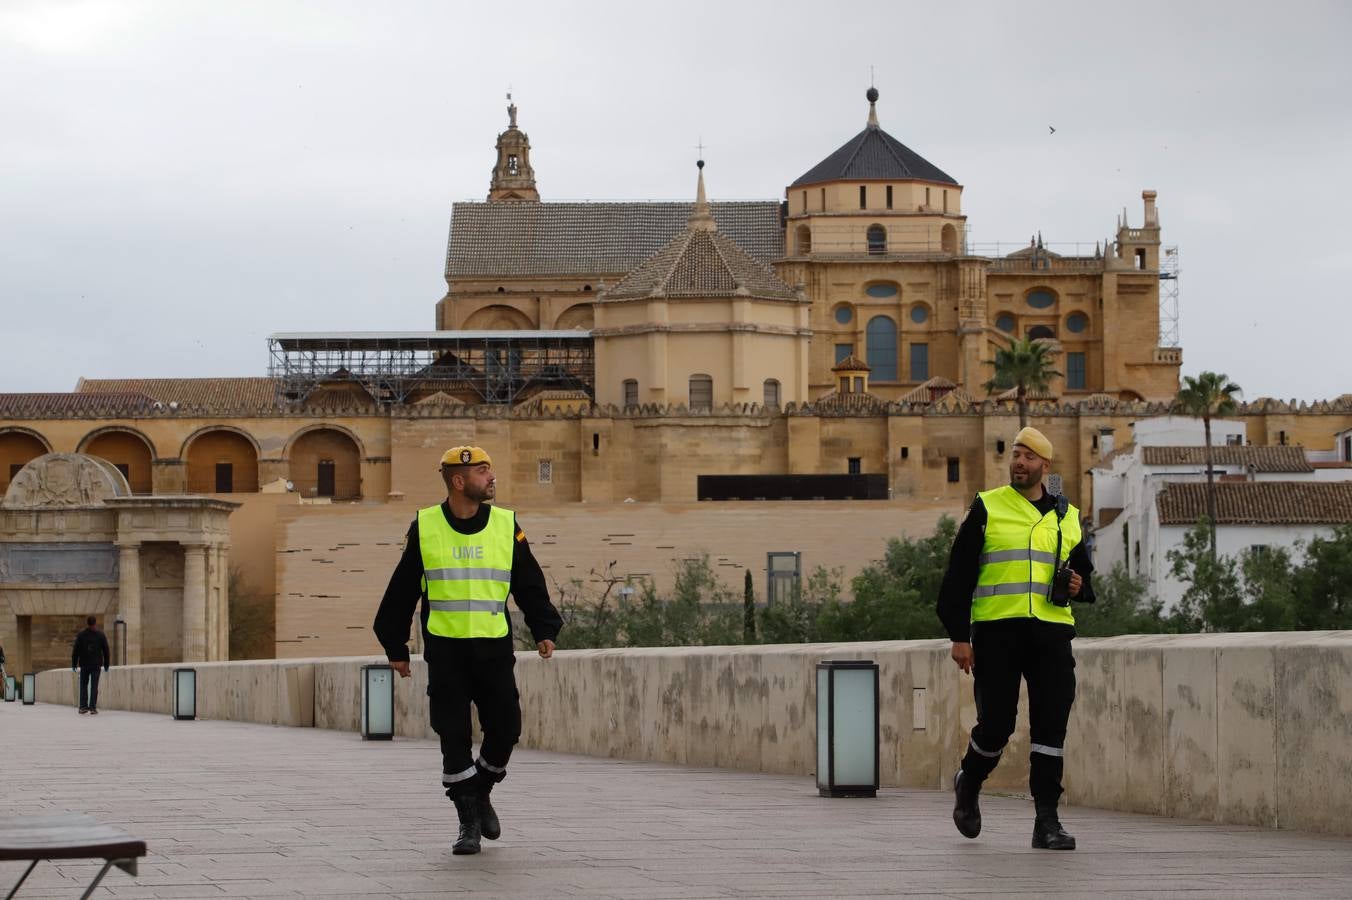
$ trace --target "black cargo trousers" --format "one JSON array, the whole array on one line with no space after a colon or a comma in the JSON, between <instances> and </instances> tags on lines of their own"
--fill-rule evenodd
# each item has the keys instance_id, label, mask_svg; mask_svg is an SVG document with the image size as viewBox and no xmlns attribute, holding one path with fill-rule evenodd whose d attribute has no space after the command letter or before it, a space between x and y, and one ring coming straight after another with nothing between
<instances>
[{"instance_id":1,"label":"black cargo trousers","mask_svg":"<svg viewBox=\"0 0 1352 900\"><path fill-rule=\"evenodd\" d=\"M428 657L428 687L430 722L439 737L443 756L443 784L449 797L453 798L492 787L506 777L506 767L522 729L519 695L514 676L515 657L509 637L502 641L478 639L451 640L433 656ZM471 703L477 710L483 737L478 758L472 758Z\"/></svg>"},{"instance_id":2,"label":"black cargo trousers","mask_svg":"<svg viewBox=\"0 0 1352 900\"><path fill-rule=\"evenodd\" d=\"M996 766L1015 727L1021 679L1027 682L1031 745L1029 787L1035 803L1055 805L1061 796L1066 729L1076 690L1075 663L1071 648L1073 629L1028 618L976 624L973 630L974 676L977 719L962 766L964 773L979 784Z\"/></svg>"}]
</instances>

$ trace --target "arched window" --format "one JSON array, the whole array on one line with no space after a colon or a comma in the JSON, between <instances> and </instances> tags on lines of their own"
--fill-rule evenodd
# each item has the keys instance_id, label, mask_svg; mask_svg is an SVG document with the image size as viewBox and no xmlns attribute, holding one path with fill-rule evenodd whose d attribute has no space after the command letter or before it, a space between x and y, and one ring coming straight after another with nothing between
<instances>
[{"instance_id":1,"label":"arched window","mask_svg":"<svg viewBox=\"0 0 1352 900\"><path fill-rule=\"evenodd\" d=\"M1014 333L1017 324L1014 316L1008 313L1001 313L996 317L995 324L998 329L1007 333Z\"/></svg>"},{"instance_id":2,"label":"arched window","mask_svg":"<svg viewBox=\"0 0 1352 900\"><path fill-rule=\"evenodd\" d=\"M780 407L780 382L776 379L765 379L763 387L763 405L767 408L773 409Z\"/></svg>"},{"instance_id":3,"label":"arched window","mask_svg":"<svg viewBox=\"0 0 1352 900\"><path fill-rule=\"evenodd\" d=\"M871 225L867 231L867 236L868 252L872 254L881 254L886 252L887 248L887 239L886 230L880 225Z\"/></svg>"},{"instance_id":4,"label":"arched window","mask_svg":"<svg viewBox=\"0 0 1352 900\"><path fill-rule=\"evenodd\" d=\"M871 378L876 381L895 381L897 377L897 332L896 323L889 316L876 316L868 322L866 329L866 361L871 370Z\"/></svg>"},{"instance_id":5,"label":"arched window","mask_svg":"<svg viewBox=\"0 0 1352 900\"><path fill-rule=\"evenodd\" d=\"M811 233L809 227L805 225L800 225L796 230L797 252L800 255L806 255L811 253Z\"/></svg>"},{"instance_id":6,"label":"arched window","mask_svg":"<svg viewBox=\"0 0 1352 900\"><path fill-rule=\"evenodd\" d=\"M1078 312L1074 312L1066 318L1066 327L1068 331L1078 334L1087 330L1089 323L1088 317L1084 313Z\"/></svg>"},{"instance_id":7,"label":"arched window","mask_svg":"<svg viewBox=\"0 0 1352 900\"><path fill-rule=\"evenodd\" d=\"M638 383L636 379L625 379L622 384L623 394L623 404L625 408L638 406Z\"/></svg>"},{"instance_id":8,"label":"arched window","mask_svg":"<svg viewBox=\"0 0 1352 900\"><path fill-rule=\"evenodd\" d=\"M1038 325L1029 329L1028 336L1029 340L1044 339L1055 339L1055 332L1049 327L1045 325Z\"/></svg>"},{"instance_id":9,"label":"arched window","mask_svg":"<svg viewBox=\"0 0 1352 900\"><path fill-rule=\"evenodd\" d=\"M713 403L712 377L706 374L695 374L689 378L689 409L694 410L711 410Z\"/></svg>"}]
</instances>

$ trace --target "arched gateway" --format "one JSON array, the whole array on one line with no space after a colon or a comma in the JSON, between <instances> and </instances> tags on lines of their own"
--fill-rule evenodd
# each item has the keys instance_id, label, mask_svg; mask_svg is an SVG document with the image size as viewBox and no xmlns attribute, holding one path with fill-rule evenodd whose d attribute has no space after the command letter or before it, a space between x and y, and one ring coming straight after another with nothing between
<instances>
[{"instance_id":1,"label":"arched gateway","mask_svg":"<svg viewBox=\"0 0 1352 900\"><path fill-rule=\"evenodd\" d=\"M90 455L50 453L29 461L12 479L0 505L0 637L14 670L21 672L68 665L69 643L87 615L101 617L110 638L116 663L228 660L228 516L239 504L196 496L134 496L125 477L114 464Z\"/></svg>"}]
</instances>

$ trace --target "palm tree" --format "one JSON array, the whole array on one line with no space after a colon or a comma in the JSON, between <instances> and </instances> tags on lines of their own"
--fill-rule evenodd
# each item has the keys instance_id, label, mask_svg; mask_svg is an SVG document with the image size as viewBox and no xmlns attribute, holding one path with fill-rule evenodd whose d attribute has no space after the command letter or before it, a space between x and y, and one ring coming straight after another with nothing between
<instances>
[{"instance_id":1,"label":"palm tree","mask_svg":"<svg viewBox=\"0 0 1352 900\"><path fill-rule=\"evenodd\" d=\"M1020 429L1027 425L1028 413L1028 402L1027 395L1029 391L1046 391L1052 378L1060 377L1061 373L1053 369L1050 345L1040 340L1011 338L1009 348L997 350L994 363L995 377L983 385L988 394L1001 390L1016 389L1016 401L1019 412Z\"/></svg>"},{"instance_id":2,"label":"palm tree","mask_svg":"<svg viewBox=\"0 0 1352 900\"><path fill-rule=\"evenodd\" d=\"M1210 552L1213 559L1216 553L1216 520L1211 431L1211 419L1234 414L1237 407L1235 396L1243 390L1225 374L1204 371L1196 377L1184 376L1183 383L1175 398L1175 407L1187 415L1201 418L1204 426L1207 485L1206 496L1210 535Z\"/></svg>"}]
</instances>

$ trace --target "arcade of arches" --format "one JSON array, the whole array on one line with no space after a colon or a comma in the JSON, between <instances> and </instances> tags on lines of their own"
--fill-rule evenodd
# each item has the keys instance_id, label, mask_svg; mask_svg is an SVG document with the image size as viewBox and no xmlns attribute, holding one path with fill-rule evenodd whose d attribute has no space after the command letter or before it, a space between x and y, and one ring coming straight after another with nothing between
<instances>
[{"instance_id":1,"label":"arcade of arches","mask_svg":"<svg viewBox=\"0 0 1352 900\"><path fill-rule=\"evenodd\" d=\"M130 426L96 427L62 447L60 440L29 428L0 429L0 496L25 464L51 451L78 452L108 461L123 474L133 495L168 494L224 494L257 493L267 481L290 481L294 491L305 497L327 497L337 500L356 500L362 498L362 453L357 439L345 429L324 426L303 428L289 439L289 451L273 459L262 458L257 438L238 427L208 425L179 440L164 440L160 446L182 446L181 457L158 457L148 436Z\"/></svg>"}]
</instances>

